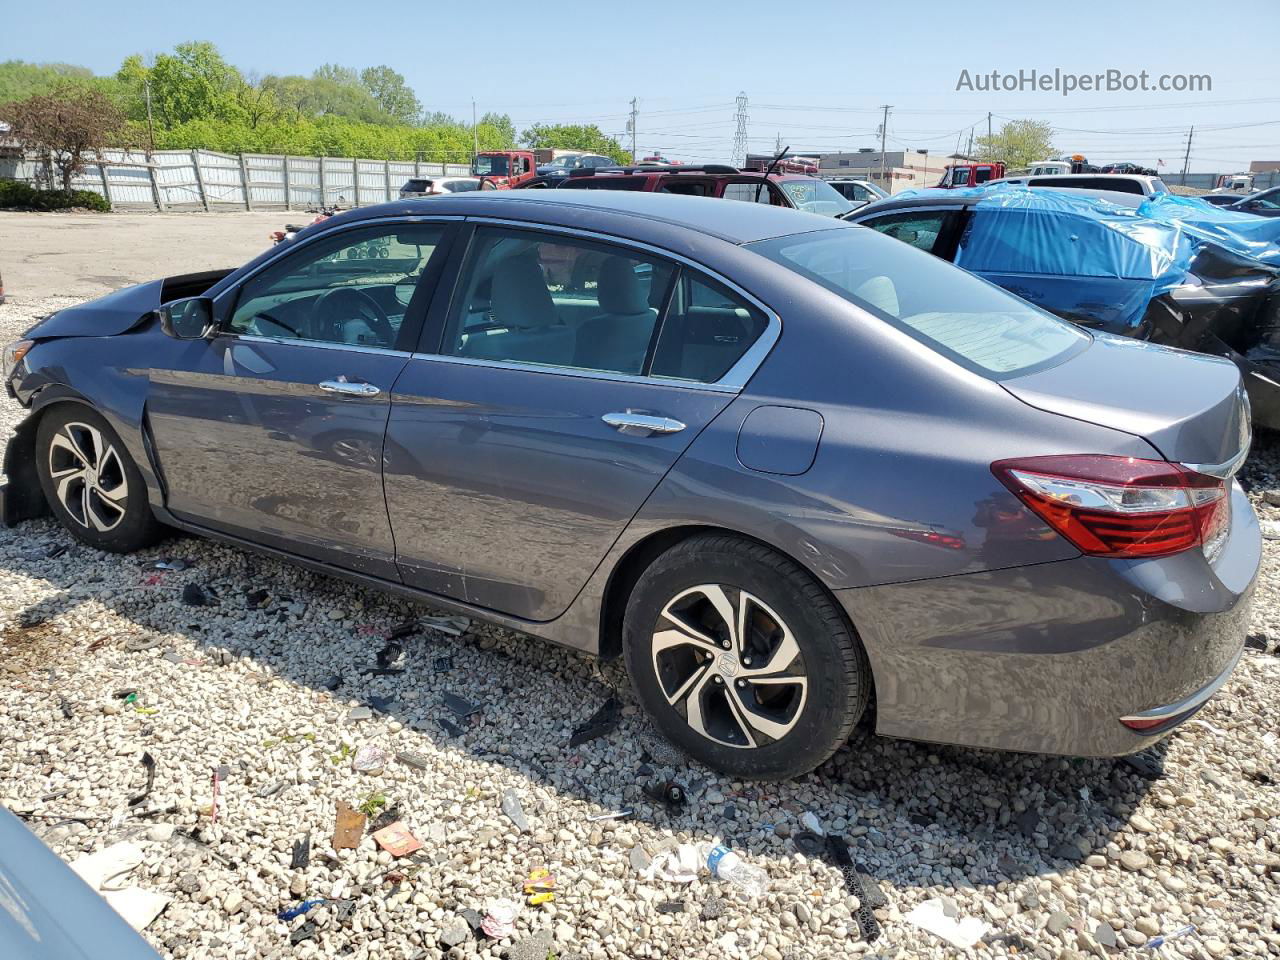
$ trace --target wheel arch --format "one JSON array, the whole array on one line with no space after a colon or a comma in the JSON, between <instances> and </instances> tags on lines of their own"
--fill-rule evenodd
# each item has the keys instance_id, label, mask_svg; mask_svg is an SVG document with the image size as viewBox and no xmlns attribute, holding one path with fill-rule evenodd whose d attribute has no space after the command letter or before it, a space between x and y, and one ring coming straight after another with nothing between
<instances>
[{"instance_id":1,"label":"wheel arch","mask_svg":"<svg viewBox=\"0 0 1280 960\"><path fill-rule=\"evenodd\" d=\"M788 560L810 576L840 613L859 643L863 643L861 632L831 589L809 566L793 555L769 542L735 529L709 524L689 524L661 529L649 534L630 546L610 573L601 601L599 655L602 659L614 659L622 654L623 618L629 597L639 579L656 558L673 547L695 536L708 535L732 536L761 546ZM876 681L872 667L872 698L874 702Z\"/></svg>"}]
</instances>

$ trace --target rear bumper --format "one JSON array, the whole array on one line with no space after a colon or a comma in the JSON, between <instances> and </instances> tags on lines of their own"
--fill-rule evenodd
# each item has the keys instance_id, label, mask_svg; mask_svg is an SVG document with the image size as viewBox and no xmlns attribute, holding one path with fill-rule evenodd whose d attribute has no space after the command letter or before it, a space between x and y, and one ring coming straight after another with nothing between
<instances>
[{"instance_id":1,"label":"rear bumper","mask_svg":"<svg viewBox=\"0 0 1280 960\"><path fill-rule=\"evenodd\" d=\"M890 736L1009 750L1084 756L1122 755L1147 747L1191 716L1227 681L1242 651L1262 546L1255 514L1238 485L1233 490L1233 533L1213 566L1197 551L1158 560L1118 561L1084 557L1040 565L841 592L837 594L863 638L875 673L878 732ZM1140 732L1129 728L1121 719L1146 716L1163 720Z\"/></svg>"}]
</instances>

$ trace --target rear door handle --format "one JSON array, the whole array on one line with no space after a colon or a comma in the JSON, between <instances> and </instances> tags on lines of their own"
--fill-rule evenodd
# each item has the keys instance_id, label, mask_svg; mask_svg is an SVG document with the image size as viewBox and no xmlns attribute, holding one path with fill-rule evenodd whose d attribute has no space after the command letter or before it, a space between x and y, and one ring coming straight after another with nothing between
<instances>
[{"instance_id":1,"label":"rear door handle","mask_svg":"<svg viewBox=\"0 0 1280 960\"><path fill-rule=\"evenodd\" d=\"M317 384L322 391L334 393L352 397L373 397L381 393L380 388L373 384L365 382L350 382L343 378L323 381Z\"/></svg>"},{"instance_id":2,"label":"rear door handle","mask_svg":"<svg viewBox=\"0 0 1280 960\"><path fill-rule=\"evenodd\" d=\"M676 433L685 429L686 424L672 418L627 412L609 413L602 416L602 420L622 433L635 436L662 435Z\"/></svg>"}]
</instances>

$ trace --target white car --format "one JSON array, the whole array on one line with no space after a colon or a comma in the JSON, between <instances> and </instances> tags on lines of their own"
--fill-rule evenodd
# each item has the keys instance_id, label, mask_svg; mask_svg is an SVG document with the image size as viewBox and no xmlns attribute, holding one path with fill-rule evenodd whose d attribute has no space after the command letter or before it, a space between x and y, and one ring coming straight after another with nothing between
<instances>
[{"instance_id":1,"label":"white car","mask_svg":"<svg viewBox=\"0 0 1280 960\"><path fill-rule=\"evenodd\" d=\"M884 198L889 195L877 186L866 180L847 178L834 178L826 181L830 186L851 202L859 206Z\"/></svg>"},{"instance_id":2,"label":"white car","mask_svg":"<svg viewBox=\"0 0 1280 960\"><path fill-rule=\"evenodd\" d=\"M1145 175L1123 174L1083 173L1040 176L1030 175L1003 178L990 181L984 185L989 187L999 184L1012 184L1033 187L1117 192L1135 194L1149 197L1157 194L1171 192L1159 177Z\"/></svg>"},{"instance_id":3,"label":"white car","mask_svg":"<svg viewBox=\"0 0 1280 960\"><path fill-rule=\"evenodd\" d=\"M399 194L401 199L416 197L432 196L477 190L480 186L480 178L465 176L450 177L410 178L401 188Z\"/></svg>"}]
</instances>

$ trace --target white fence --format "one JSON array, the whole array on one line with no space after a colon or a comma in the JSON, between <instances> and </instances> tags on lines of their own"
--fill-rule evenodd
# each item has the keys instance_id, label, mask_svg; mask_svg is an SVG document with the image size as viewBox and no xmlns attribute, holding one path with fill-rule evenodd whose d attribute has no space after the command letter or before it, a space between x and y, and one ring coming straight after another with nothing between
<instances>
[{"instance_id":1,"label":"white fence","mask_svg":"<svg viewBox=\"0 0 1280 960\"><path fill-rule=\"evenodd\" d=\"M468 165L344 158L246 154L233 155L203 150L140 152L109 150L72 181L73 189L88 190L106 197L114 209L152 208L162 210L268 210L332 206L351 207L393 200L407 179L418 177L470 175ZM40 161L29 158L16 164L15 179L34 181L39 173Z\"/></svg>"}]
</instances>

